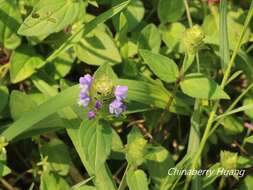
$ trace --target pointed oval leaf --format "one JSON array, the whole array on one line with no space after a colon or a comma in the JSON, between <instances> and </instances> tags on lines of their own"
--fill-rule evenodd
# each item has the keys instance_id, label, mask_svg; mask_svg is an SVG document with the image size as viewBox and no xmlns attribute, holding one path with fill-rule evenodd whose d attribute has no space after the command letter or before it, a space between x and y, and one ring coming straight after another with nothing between
<instances>
[{"instance_id":1,"label":"pointed oval leaf","mask_svg":"<svg viewBox=\"0 0 253 190\"><path fill-rule=\"evenodd\" d=\"M17 0L8 1L4 0L0 0L0 42L3 46L4 47L8 49L14 49L19 46L19 45L21 42L21 40L17 33L18 28L21 23L22 20L20 12L18 8L18 5Z\"/></svg>"},{"instance_id":2,"label":"pointed oval leaf","mask_svg":"<svg viewBox=\"0 0 253 190\"><path fill-rule=\"evenodd\" d=\"M79 16L80 12L85 10L84 9L84 4L82 1L78 0L73 1L71 0L53 0L55 1L48 0L44 0L36 4L31 14L26 18L24 22L19 29L18 32L20 35L31 36L46 36L53 33L58 32L62 30L67 26L75 22Z\"/></svg>"},{"instance_id":3,"label":"pointed oval leaf","mask_svg":"<svg viewBox=\"0 0 253 190\"><path fill-rule=\"evenodd\" d=\"M183 0L160 0L158 6L158 15L160 20L165 23L166 22L173 22L178 20L183 14L185 10L184 4Z\"/></svg>"},{"instance_id":4,"label":"pointed oval leaf","mask_svg":"<svg viewBox=\"0 0 253 190\"><path fill-rule=\"evenodd\" d=\"M161 41L161 37L159 29L153 24L149 24L142 30L138 40L138 47L141 49L148 49L152 51L153 52L158 53L160 49Z\"/></svg>"},{"instance_id":5,"label":"pointed oval leaf","mask_svg":"<svg viewBox=\"0 0 253 190\"><path fill-rule=\"evenodd\" d=\"M0 104L0 112L3 111L8 102L9 95L9 91L7 87L2 85L0 85L0 101L1 99Z\"/></svg>"},{"instance_id":6,"label":"pointed oval leaf","mask_svg":"<svg viewBox=\"0 0 253 190\"><path fill-rule=\"evenodd\" d=\"M94 174L98 172L101 167L103 166L111 151L112 141L112 130L108 123L107 122L103 120L98 120L100 121L94 120L96 121L84 121L80 129L79 136L79 138L81 142L85 156L92 170L93 170Z\"/></svg>"},{"instance_id":7,"label":"pointed oval leaf","mask_svg":"<svg viewBox=\"0 0 253 190\"><path fill-rule=\"evenodd\" d=\"M131 170L127 173L126 178L126 179L129 189L132 190L148 190L148 182L146 174L145 175L144 171L140 170L132 171Z\"/></svg>"},{"instance_id":8,"label":"pointed oval leaf","mask_svg":"<svg viewBox=\"0 0 253 190\"><path fill-rule=\"evenodd\" d=\"M13 83L17 83L29 77L34 73L36 72L36 69L43 65L43 61L42 58L37 55L32 47L28 46L22 46L16 50L11 56L10 61L11 66L10 67L10 72L11 82Z\"/></svg>"},{"instance_id":9,"label":"pointed oval leaf","mask_svg":"<svg viewBox=\"0 0 253 190\"><path fill-rule=\"evenodd\" d=\"M171 59L169 59L169 58L159 54L153 53L151 51L145 50L140 50L140 54L146 64L147 64L157 77L164 81L169 83L171 82L175 82L177 79L179 75L179 71L177 66L175 62Z\"/></svg>"},{"instance_id":10,"label":"pointed oval leaf","mask_svg":"<svg viewBox=\"0 0 253 190\"><path fill-rule=\"evenodd\" d=\"M194 98L208 99L212 100L217 99L230 99L230 98L221 88L216 82L208 78L202 74L200 73L191 73L193 74L186 75L184 79L180 84L182 91L189 96L193 97Z\"/></svg>"}]
</instances>

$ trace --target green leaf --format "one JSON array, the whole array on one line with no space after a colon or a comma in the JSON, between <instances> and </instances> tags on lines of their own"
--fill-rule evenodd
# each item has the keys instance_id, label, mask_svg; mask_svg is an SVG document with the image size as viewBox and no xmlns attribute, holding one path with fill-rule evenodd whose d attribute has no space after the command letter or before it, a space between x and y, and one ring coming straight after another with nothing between
<instances>
[{"instance_id":1,"label":"green leaf","mask_svg":"<svg viewBox=\"0 0 253 190\"><path fill-rule=\"evenodd\" d=\"M86 158L87 157L85 153L84 152L82 145L82 136L79 138L81 128L80 123L81 123L81 119L86 119L86 115L84 110L76 106L71 107L57 108L56 109L52 107L56 113L58 110L58 114L63 120L67 130L67 132L75 148L79 155L82 162L83 163L86 170L90 176L93 176L93 171L89 163ZM111 176L111 173L106 163L105 163L93 179L94 185L99 189L107 189L116 190L116 187L113 180ZM55 94L55 90L52 86L48 85L40 85L36 84L42 92L47 96L52 97L52 99ZM77 92L71 87L70 86L70 91L72 90L74 96L74 98L80 89L77 84L76 88ZM65 84L63 88L61 89L66 89L69 85ZM72 101L76 103L76 99L75 97ZM74 103L70 103L69 106L73 104ZM38 83L43 84L41 81ZM65 96L69 98L69 95ZM37 110L38 113L41 110Z\"/></svg>"},{"instance_id":2,"label":"green leaf","mask_svg":"<svg viewBox=\"0 0 253 190\"><path fill-rule=\"evenodd\" d=\"M220 13L221 11L219 18L219 38L220 44L219 42L220 47L220 51L221 65L223 69L223 71L225 71L229 62L229 48L228 33L227 16L227 0L222 0L220 4Z\"/></svg>"},{"instance_id":3,"label":"green leaf","mask_svg":"<svg viewBox=\"0 0 253 190\"><path fill-rule=\"evenodd\" d=\"M139 102L148 105L152 108L155 107L164 109L166 106L170 96L171 96L171 93L164 88L163 86L159 85L151 84L147 82L134 80L119 79L116 83L118 85L123 85L128 86L128 95L127 100L129 100L135 102ZM173 101L169 111L180 114L187 115L191 112L191 110L184 100L178 97L175 97Z\"/></svg>"},{"instance_id":4,"label":"green leaf","mask_svg":"<svg viewBox=\"0 0 253 190\"><path fill-rule=\"evenodd\" d=\"M151 52L147 50L140 50L140 54L146 64L147 64L157 77L164 81L169 83L171 82L175 82L177 79L179 75L179 73L178 68L176 64L173 60L159 54L156 54Z\"/></svg>"},{"instance_id":5,"label":"green leaf","mask_svg":"<svg viewBox=\"0 0 253 190\"><path fill-rule=\"evenodd\" d=\"M79 138L81 142L83 150L90 167L91 167L95 175L99 171L106 161L111 151L112 137L112 130L110 125L104 120L98 120L100 121L94 120L96 121L84 121L81 127L79 135Z\"/></svg>"},{"instance_id":6,"label":"green leaf","mask_svg":"<svg viewBox=\"0 0 253 190\"><path fill-rule=\"evenodd\" d=\"M19 91L13 90L10 96L10 110L12 118L15 120L19 119L23 114L34 109L37 106L35 102L27 95Z\"/></svg>"},{"instance_id":7,"label":"green leaf","mask_svg":"<svg viewBox=\"0 0 253 190\"><path fill-rule=\"evenodd\" d=\"M54 60L52 65L54 68L54 79L56 79L56 80L64 77L69 73L71 69L75 59L75 56L73 51L66 51L61 54Z\"/></svg>"},{"instance_id":8,"label":"green leaf","mask_svg":"<svg viewBox=\"0 0 253 190\"><path fill-rule=\"evenodd\" d=\"M251 136L250 136L244 139L246 140L243 140L247 143L253 144L253 135Z\"/></svg>"},{"instance_id":9,"label":"green leaf","mask_svg":"<svg viewBox=\"0 0 253 190\"><path fill-rule=\"evenodd\" d=\"M43 65L43 61L42 58L37 55L32 47L28 46L22 46L16 50L11 56L10 61L11 66L10 67L10 72L11 82L13 83L17 83L27 78L37 71L35 70Z\"/></svg>"},{"instance_id":10,"label":"green leaf","mask_svg":"<svg viewBox=\"0 0 253 190\"><path fill-rule=\"evenodd\" d=\"M167 190L172 188L172 186L175 187L174 185L178 183L178 182L182 176L183 175L169 175L170 170L169 172L168 170L168 174L166 178L163 182L161 186L160 185L159 190ZM188 155L187 155L181 159L174 168L181 169L183 168L187 170L190 166L190 159Z\"/></svg>"},{"instance_id":11,"label":"green leaf","mask_svg":"<svg viewBox=\"0 0 253 190\"><path fill-rule=\"evenodd\" d=\"M7 87L2 85L0 85L0 101L1 99L0 104L0 113L3 111L6 106L8 102L9 96L9 91Z\"/></svg>"},{"instance_id":12,"label":"green leaf","mask_svg":"<svg viewBox=\"0 0 253 190\"><path fill-rule=\"evenodd\" d=\"M138 129L134 128L133 128L127 138L127 139L126 158L129 164L137 166L142 164L145 160L145 156L147 152L147 140L145 140L143 136Z\"/></svg>"},{"instance_id":13,"label":"green leaf","mask_svg":"<svg viewBox=\"0 0 253 190\"><path fill-rule=\"evenodd\" d=\"M243 106L252 105L253 104L253 100L252 96L250 96L246 97L243 101ZM244 110L245 114L252 120L253 120L253 109L246 109L248 110Z\"/></svg>"},{"instance_id":14,"label":"green leaf","mask_svg":"<svg viewBox=\"0 0 253 190\"><path fill-rule=\"evenodd\" d=\"M221 175L219 171L218 173L219 169L222 169L221 163L219 162L214 164L209 168L209 170L214 172L210 173L208 174L210 175L205 175L203 178L202 190L203 189L204 189L211 185L213 183L214 183L217 178Z\"/></svg>"},{"instance_id":15,"label":"green leaf","mask_svg":"<svg viewBox=\"0 0 253 190\"><path fill-rule=\"evenodd\" d=\"M89 186L85 185L77 188L72 189L74 190L97 190L97 188L93 186Z\"/></svg>"},{"instance_id":16,"label":"green leaf","mask_svg":"<svg viewBox=\"0 0 253 190\"><path fill-rule=\"evenodd\" d=\"M61 44L55 50L51 55L47 57L47 58L44 62L40 67L40 68L46 64L52 61L56 58L61 54L78 43L80 40L82 36L86 36L88 34L95 28L100 24L104 22L112 17L121 11L129 4L130 0L127 0L115 6L96 17L92 20L83 26L80 27L72 34Z\"/></svg>"},{"instance_id":17,"label":"green leaf","mask_svg":"<svg viewBox=\"0 0 253 190\"><path fill-rule=\"evenodd\" d=\"M11 173L11 169L1 161L0 164L0 178L1 178Z\"/></svg>"},{"instance_id":18,"label":"green leaf","mask_svg":"<svg viewBox=\"0 0 253 190\"><path fill-rule=\"evenodd\" d=\"M248 104L244 106L242 106L228 112L224 112L226 113L220 115L215 118L215 120L217 120L225 117L236 113L243 112L243 111L245 112L249 110L252 110L253 108L253 103L249 104Z\"/></svg>"},{"instance_id":19,"label":"green leaf","mask_svg":"<svg viewBox=\"0 0 253 190\"><path fill-rule=\"evenodd\" d=\"M147 159L146 164L145 164L149 173L149 174L157 188L161 185L168 175L168 170L174 166L174 162L170 154L166 149L161 146L156 146L158 147L152 147L149 151L145 157Z\"/></svg>"},{"instance_id":20,"label":"green leaf","mask_svg":"<svg viewBox=\"0 0 253 190\"><path fill-rule=\"evenodd\" d=\"M26 18L24 22L20 27L18 31L18 34L26 36L47 36L53 33L58 32L62 30L69 25L73 24L78 18L80 14L80 12L84 11L84 3L80 0L71 1L69 0L54 0L53 2L50 0L43 0L36 4L31 14Z\"/></svg>"},{"instance_id":21,"label":"green leaf","mask_svg":"<svg viewBox=\"0 0 253 190\"><path fill-rule=\"evenodd\" d=\"M96 17L92 20L83 26L81 27L76 31L67 39L65 40L63 44L62 44L46 59L45 63L47 63L53 60L61 53L72 47L78 43L82 36L86 36L88 34L95 28L100 24L104 22L120 12L121 11L129 4L130 0L127 0L115 6Z\"/></svg>"},{"instance_id":22,"label":"green leaf","mask_svg":"<svg viewBox=\"0 0 253 190\"><path fill-rule=\"evenodd\" d=\"M155 53L158 53L160 49L161 41L161 37L159 29L153 24L148 24L141 32L141 33L138 40L138 48L141 49L145 49L150 50Z\"/></svg>"},{"instance_id":23,"label":"green leaf","mask_svg":"<svg viewBox=\"0 0 253 190\"><path fill-rule=\"evenodd\" d=\"M221 88L216 82L208 78L202 74L200 73L193 73L185 76L184 80L180 83L181 88L184 93L194 98L209 99L213 100L214 99L230 99L230 98Z\"/></svg>"},{"instance_id":24,"label":"green leaf","mask_svg":"<svg viewBox=\"0 0 253 190\"><path fill-rule=\"evenodd\" d=\"M59 94L51 98L50 99L39 106L30 111L26 113L20 118L6 129L2 134L5 137L9 140L11 140L16 137L30 128L35 124L44 119L48 116L68 106L70 106L76 103L79 90L79 85L78 85L71 87L63 91Z\"/></svg>"},{"instance_id":25,"label":"green leaf","mask_svg":"<svg viewBox=\"0 0 253 190\"><path fill-rule=\"evenodd\" d=\"M58 174L59 175L65 176L68 174L70 167L71 160L70 155L68 151L68 148L61 140L57 139L53 139L48 143L44 144L40 149L41 155L42 153L43 158L47 157L47 161L48 165L47 166L47 170L50 172L54 172Z\"/></svg>"},{"instance_id":26,"label":"green leaf","mask_svg":"<svg viewBox=\"0 0 253 190\"><path fill-rule=\"evenodd\" d=\"M129 170L126 176L126 178L127 184L130 190L148 190L148 182L147 177L144 171L140 170L133 171Z\"/></svg>"},{"instance_id":27,"label":"green leaf","mask_svg":"<svg viewBox=\"0 0 253 190\"><path fill-rule=\"evenodd\" d=\"M167 26L167 25L162 28L162 38L166 45L169 49L170 51L174 50L176 51L183 52L183 48L181 43L183 35L185 31L186 30L184 25L178 22L176 22Z\"/></svg>"},{"instance_id":28,"label":"green leaf","mask_svg":"<svg viewBox=\"0 0 253 190\"><path fill-rule=\"evenodd\" d=\"M242 181L239 187L239 190L250 190L252 188L253 184L253 175L251 174L252 175L247 175Z\"/></svg>"},{"instance_id":29,"label":"green leaf","mask_svg":"<svg viewBox=\"0 0 253 190\"><path fill-rule=\"evenodd\" d=\"M111 147L113 151L117 151L121 152L122 151L124 147L121 139L118 133L114 130L112 130L112 147Z\"/></svg>"},{"instance_id":30,"label":"green leaf","mask_svg":"<svg viewBox=\"0 0 253 190\"><path fill-rule=\"evenodd\" d=\"M240 39L240 35L243 30L243 24L240 22L238 22L243 15L244 13L241 11L236 12L234 11L229 11L227 18L228 36L229 46L230 50L233 50ZM206 42L204 43L219 45L219 25L218 27L219 19L218 21L219 15L217 14L215 15L207 15L204 20L203 27L202 27L206 36L205 37L204 41ZM246 32L242 40L242 44L244 44L249 41L248 40L250 35L250 30L246 28Z\"/></svg>"},{"instance_id":31,"label":"green leaf","mask_svg":"<svg viewBox=\"0 0 253 190\"><path fill-rule=\"evenodd\" d=\"M47 172L43 172L41 176L41 179L40 190L53 190L51 189L58 190L69 190L70 188L70 187L67 182L64 178L54 173Z\"/></svg>"},{"instance_id":32,"label":"green leaf","mask_svg":"<svg viewBox=\"0 0 253 190\"><path fill-rule=\"evenodd\" d=\"M8 1L4 0L0 0L0 42L3 46L4 47L10 49L14 49L19 46L19 45L21 42L20 38L17 34L17 31L22 19L21 20L21 15L18 9L18 5L16 0Z\"/></svg>"},{"instance_id":33,"label":"green leaf","mask_svg":"<svg viewBox=\"0 0 253 190\"><path fill-rule=\"evenodd\" d=\"M92 34L88 36L82 38L79 43L75 46L75 50L78 58L82 61L90 65L101 65L105 63L109 63L113 65L121 62L121 57L115 43L104 27L97 27L97 28L93 30Z\"/></svg>"},{"instance_id":34,"label":"green leaf","mask_svg":"<svg viewBox=\"0 0 253 190\"><path fill-rule=\"evenodd\" d=\"M250 168L253 164L253 160L249 157L242 156L238 156L237 164L237 168Z\"/></svg>"},{"instance_id":35,"label":"green leaf","mask_svg":"<svg viewBox=\"0 0 253 190\"><path fill-rule=\"evenodd\" d=\"M183 14L185 10L184 4L183 0L159 0L158 9L158 14L159 18L163 23L170 22L174 22L180 19Z\"/></svg>"},{"instance_id":36,"label":"green leaf","mask_svg":"<svg viewBox=\"0 0 253 190\"><path fill-rule=\"evenodd\" d=\"M243 122L243 121L236 117L228 116L227 116L222 120L221 124L223 125L226 132L226 134L227 134L230 135L228 134L234 135L242 133L244 129Z\"/></svg>"},{"instance_id":37,"label":"green leaf","mask_svg":"<svg viewBox=\"0 0 253 190\"><path fill-rule=\"evenodd\" d=\"M93 5L93 6L98 8L99 6L96 0L88 0L88 3L92 5Z\"/></svg>"},{"instance_id":38,"label":"green leaf","mask_svg":"<svg viewBox=\"0 0 253 190\"><path fill-rule=\"evenodd\" d=\"M23 139L29 138L31 137L40 135L59 130L64 129L67 127L68 127L62 119L56 114L54 114L47 117L41 121L35 124L30 128L26 131L22 133L22 134L15 138L16 141Z\"/></svg>"},{"instance_id":39,"label":"green leaf","mask_svg":"<svg viewBox=\"0 0 253 190\"><path fill-rule=\"evenodd\" d=\"M123 11L123 13L126 18L128 25L128 30L129 32L136 28L140 23L144 17L145 11L144 6L141 0L131 0L128 7ZM115 26L115 28L119 28L118 24L119 25L120 16L118 13L113 19L113 23ZM113 0L112 3L113 5L117 4L119 0Z\"/></svg>"}]
</instances>

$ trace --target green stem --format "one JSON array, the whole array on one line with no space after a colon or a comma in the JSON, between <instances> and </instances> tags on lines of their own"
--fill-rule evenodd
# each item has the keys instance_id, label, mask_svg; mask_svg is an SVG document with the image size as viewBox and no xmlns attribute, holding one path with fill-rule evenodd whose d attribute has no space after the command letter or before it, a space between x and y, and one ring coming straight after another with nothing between
<instances>
[{"instance_id":1,"label":"green stem","mask_svg":"<svg viewBox=\"0 0 253 190\"><path fill-rule=\"evenodd\" d=\"M189 25L191 28L193 25L193 24L190 12L189 6L187 0L184 0L184 4L186 11L186 13Z\"/></svg>"},{"instance_id":2,"label":"green stem","mask_svg":"<svg viewBox=\"0 0 253 190\"><path fill-rule=\"evenodd\" d=\"M167 111L169 111L170 107L173 102L174 98L179 87L181 81L183 77L184 70L184 66L185 66L188 60L188 56L189 55L185 54L184 60L182 65L180 69L178 80L176 81L174 87L170 96L169 95L169 99L165 107L165 108L161 114L159 119L158 120L157 125L155 132L160 132L162 130L162 126L164 122Z\"/></svg>"},{"instance_id":3,"label":"green stem","mask_svg":"<svg viewBox=\"0 0 253 190\"><path fill-rule=\"evenodd\" d=\"M222 190L223 186L224 188L225 182L225 178L226 177L222 176L219 184L218 190Z\"/></svg>"},{"instance_id":4,"label":"green stem","mask_svg":"<svg viewBox=\"0 0 253 190\"><path fill-rule=\"evenodd\" d=\"M237 97L235 101L231 104L224 114L231 111L231 110L235 108L235 107L238 103L248 92L253 86L253 83L247 87L240 95L240 96ZM223 120L225 118L223 117L221 118L216 122L214 126L211 130L209 136L211 136Z\"/></svg>"},{"instance_id":5,"label":"green stem","mask_svg":"<svg viewBox=\"0 0 253 190\"><path fill-rule=\"evenodd\" d=\"M126 175L129 169L130 169L130 165L128 164L126 168L120 183L118 189L119 190L124 190L126 187Z\"/></svg>"},{"instance_id":6,"label":"green stem","mask_svg":"<svg viewBox=\"0 0 253 190\"><path fill-rule=\"evenodd\" d=\"M200 100L198 99L195 100L194 110L193 114L191 118L191 124L190 133L188 141L187 155L188 153L190 156L194 156L198 150L199 149L200 137L200 121L201 109ZM184 3L187 15L189 26L192 27L193 25L193 24L190 12L189 7L187 0L184 0ZM197 72L200 72L200 65L199 54L197 51L196 56L197 68ZM196 178L193 182L193 188L198 189L199 185L199 178ZM200 165L200 161L199 159L199 163Z\"/></svg>"}]
</instances>

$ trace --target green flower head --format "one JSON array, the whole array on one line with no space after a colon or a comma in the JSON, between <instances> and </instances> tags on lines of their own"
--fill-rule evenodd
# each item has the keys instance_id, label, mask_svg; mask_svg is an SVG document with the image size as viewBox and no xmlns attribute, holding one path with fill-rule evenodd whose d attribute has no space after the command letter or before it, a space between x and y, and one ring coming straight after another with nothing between
<instances>
[{"instance_id":1,"label":"green flower head","mask_svg":"<svg viewBox=\"0 0 253 190\"><path fill-rule=\"evenodd\" d=\"M204 33L200 26L196 25L191 28L187 29L184 34L182 42L186 52L189 54L195 54L203 43L203 41L205 37Z\"/></svg>"},{"instance_id":2,"label":"green flower head","mask_svg":"<svg viewBox=\"0 0 253 190\"><path fill-rule=\"evenodd\" d=\"M220 161L223 168L228 169L235 169L237 165L238 156L237 153L235 153L227 151L221 151L220 154Z\"/></svg>"}]
</instances>

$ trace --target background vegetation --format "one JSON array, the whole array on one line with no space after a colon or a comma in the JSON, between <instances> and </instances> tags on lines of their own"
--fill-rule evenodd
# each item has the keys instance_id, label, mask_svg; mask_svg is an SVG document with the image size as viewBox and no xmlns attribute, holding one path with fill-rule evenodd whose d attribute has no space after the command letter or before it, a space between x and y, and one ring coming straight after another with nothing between
<instances>
[{"instance_id":1,"label":"background vegetation","mask_svg":"<svg viewBox=\"0 0 253 190\"><path fill-rule=\"evenodd\" d=\"M0 178L1 189L82 190L159 190L186 189L199 190L229 189L250 190L253 185L253 110L253 61L252 50L253 45L252 24L253 6L250 0L239 1L215 0L46 0L0 0ZM90 94L92 99L103 99L102 108L92 120L87 119L88 109L78 105L80 88L78 82L80 77L88 73L94 76ZM168 175L168 170L173 167L187 169L210 169L217 170L221 168L228 170L245 169L247 173L242 177L236 175L186 176ZM108 112L108 101L113 94L113 90L117 85L128 86L128 94L125 102L127 108L118 118Z\"/></svg>"}]
</instances>

